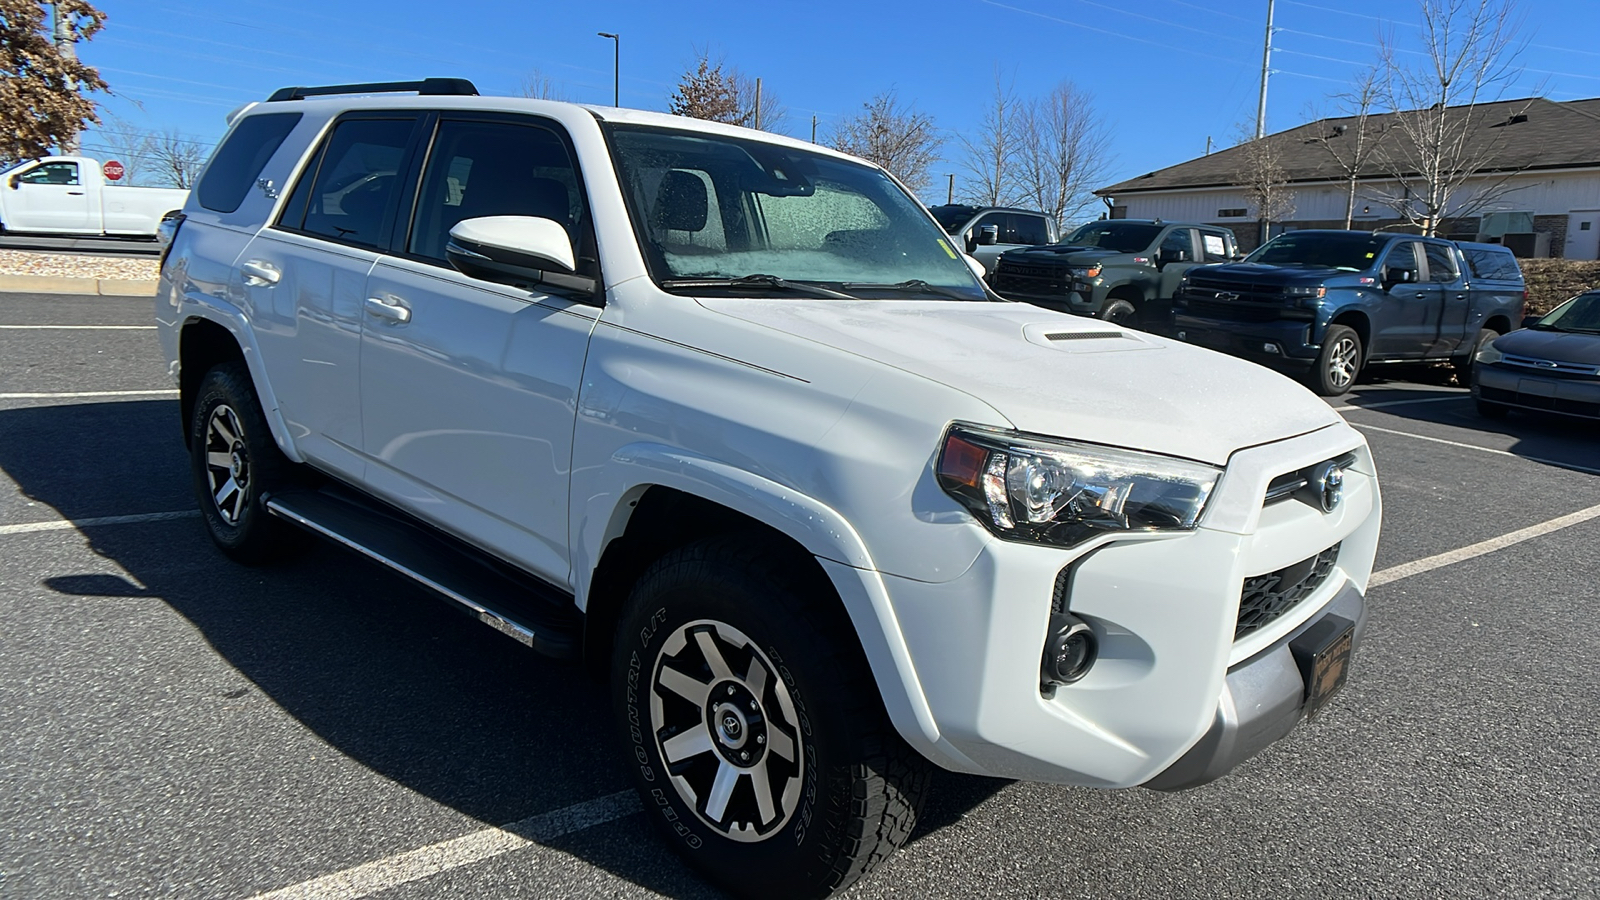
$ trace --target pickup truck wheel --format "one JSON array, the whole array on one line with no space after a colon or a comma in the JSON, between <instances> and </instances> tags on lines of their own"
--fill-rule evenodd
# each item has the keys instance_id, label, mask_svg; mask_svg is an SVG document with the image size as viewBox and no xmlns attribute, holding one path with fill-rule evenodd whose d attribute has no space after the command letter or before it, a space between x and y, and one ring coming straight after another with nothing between
<instances>
[{"instance_id":1,"label":"pickup truck wheel","mask_svg":"<svg viewBox=\"0 0 1600 900\"><path fill-rule=\"evenodd\" d=\"M1458 384L1463 387L1469 387L1476 357L1486 344L1500 336L1498 332L1485 328L1479 331L1469 351L1463 356L1459 356L1452 359L1457 378Z\"/></svg>"},{"instance_id":2,"label":"pickup truck wheel","mask_svg":"<svg viewBox=\"0 0 1600 900\"><path fill-rule=\"evenodd\" d=\"M818 897L842 888L868 872L909 838L928 781L928 765L898 737L882 708L874 680L848 623L804 587L813 581L764 543L717 537L673 552L655 563L637 583L620 622L611 668L616 707L646 812L689 863L734 895L756 897Z\"/></svg>"},{"instance_id":3,"label":"pickup truck wheel","mask_svg":"<svg viewBox=\"0 0 1600 900\"><path fill-rule=\"evenodd\" d=\"M292 465L275 444L243 363L228 362L209 370L200 383L190 424L190 446L193 481L206 529L221 551L239 563L258 564L272 561L301 546L300 533L288 524L270 514L263 505L263 495L286 484L292 476Z\"/></svg>"},{"instance_id":4,"label":"pickup truck wheel","mask_svg":"<svg viewBox=\"0 0 1600 900\"><path fill-rule=\"evenodd\" d=\"M1311 373L1311 387L1318 394L1324 396L1338 396L1348 392L1362 368L1363 350L1360 336L1348 326L1334 325L1327 329L1322 346Z\"/></svg>"},{"instance_id":5,"label":"pickup truck wheel","mask_svg":"<svg viewBox=\"0 0 1600 900\"><path fill-rule=\"evenodd\" d=\"M1101 311L1101 318L1112 323L1123 327L1137 329L1141 323L1138 311L1132 303L1124 299L1110 299Z\"/></svg>"}]
</instances>

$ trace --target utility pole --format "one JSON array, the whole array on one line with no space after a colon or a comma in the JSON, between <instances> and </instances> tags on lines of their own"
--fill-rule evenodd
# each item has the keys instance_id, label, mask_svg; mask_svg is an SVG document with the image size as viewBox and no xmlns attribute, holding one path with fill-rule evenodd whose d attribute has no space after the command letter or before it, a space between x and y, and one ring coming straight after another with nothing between
<instances>
[{"instance_id":1,"label":"utility pole","mask_svg":"<svg viewBox=\"0 0 1600 900\"><path fill-rule=\"evenodd\" d=\"M813 114L811 122L811 142L815 144L816 142L816 137L818 118L816 114Z\"/></svg>"},{"instance_id":2,"label":"utility pole","mask_svg":"<svg viewBox=\"0 0 1600 900\"><path fill-rule=\"evenodd\" d=\"M1257 140L1265 136L1266 107L1273 33L1274 33L1273 22L1275 0L1267 0L1267 19L1265 33L1256 129L1255 136Z\"/></svg>"},{"instance_id":3,"label":"utility pole","mask_svg":"<svg viewBox=\"0 0 1600 900\"><path fill-rule=\"evenodd\" d=\"M54 41L57 52L65 59L75 59L74 36L72 32L70 14L64 11L60 3L52 3L54 22ZM63 155L76 155L79 151L78 133L76 131L69 137L63 137L60 144L60 149ZM75 93L77 89L76 81L69 76L67 80L67 88Z\"/></svg>"},{"instance_id":4,"label":"utility pole","mask_svg":"<svg viewBox=\"0 0 1600 900\"><path fill-rule=\"evenodd\" d=\"M1211 135L1207 135L1206 144L1205 155L1208 156L1210 155L1213 143L1213 139Z\"/></svg>"},{"instance_id":5,"label":"utility pole","mask_svg":"<svg viewBox=\"0 0 1600 900\"><path fill-rule=\"evenodd\" d=\"M620 34L600 32L597 35L614 41L614 106L620 107Z\"/></svg>"},{"instance_id":6,"label":"utility pole","mask_svg":"<svg viewBox=\"0 0 1600 900\"><path fill-rule=\"evenodd\" d=\"M762 79L758 76L755 81L754 128L760 131L761 125Z\"/></svg>"},{"instance_id":7,"label":"utility pole","mask_svg":"<svg viewBox=\"0 0 1600 900\"><path fill-rule=\"evenodd\" d=\"M948 180L947 197L947 205L953 204L953 188L955 175L952 173L947 175Z\"/></svg>"}]
</instances>

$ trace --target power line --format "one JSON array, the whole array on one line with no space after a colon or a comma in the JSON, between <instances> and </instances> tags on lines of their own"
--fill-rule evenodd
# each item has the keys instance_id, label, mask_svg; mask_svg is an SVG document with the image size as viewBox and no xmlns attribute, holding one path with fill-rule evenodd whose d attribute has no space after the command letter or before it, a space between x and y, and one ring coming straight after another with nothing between
<instances>
[{"instance_id":1,"label":"power line","mask_svg":"<svg viewBox=\"0 0 1600 900\"><path fill-rule=\"evenodd\" d=\"M1242 61L1200 52L1187 47L1137 37L1091 25L1001 3L996 0L980 0L982 3L1004 9L1071 26L1075 28L1105 34L1125 40L1189 54L1234 65L1240 65Z\"/></svg>"}]
</instances>

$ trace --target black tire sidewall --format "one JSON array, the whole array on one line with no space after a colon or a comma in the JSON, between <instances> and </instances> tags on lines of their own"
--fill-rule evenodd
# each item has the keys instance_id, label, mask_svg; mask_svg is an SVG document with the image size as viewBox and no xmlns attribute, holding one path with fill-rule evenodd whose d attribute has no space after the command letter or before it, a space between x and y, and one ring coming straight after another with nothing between
<instances>
[{"instance_id":1,"label":"black tire sidewall","mask_svg":"<svg viewBox=\"0 0 1600 900\"><path fill-rule=\"evenodd\" d=\"M1101 318L1106 321L1121 325L1123 327L1136 328L1140 321L1138 308L1128 300L1120 298L1109 299L1101 312ZM1125 308L1128 321L1122 322L1116 322L1116 316Z\"/></svg>"},{"instance_id":2,"label":"black tire sidewall","mask_svg":"<svg viewBox=\"0 0 1600 900\"><path fill-rule=\"evenodd\" d=\"M1358 334L1348 326L1334 325L1328 328L1325 334L1322 346L1315 361L1310 380L1313 391L1322 396L1339 396L1351 390L1359 378L1363 366L1365 349ZM1329 379L1328 366L1335 346L1347 337L1355 342L1357 361L1350 383L1342 387L1333 385Z\"/></svg>"},{"instance_id":3,"label":"black tire sidewall","mask_svg":"<svg viewBox=\"0 0 1600 900\"><path fill-rule=\"evenodd\" d=\"M196 394L189 430L192 480L202 515L208 532L220 550L236 560L249 563L263 562L282 549L286 528L265 509L262 499L281 472L281 453L274 442L246 372L240 363L224 363L210 370L203 378ZM206 432L212 412L224 405L231 407L237 416L242 432L240 438L250 459L251 476L244 490L244 503L237 524L230 524L220 514L210 488L206 460Z\"/></svg>"},{"instance_id":4,"label":"black tire sidewall","mask_svg":"<svg viewBox=\"0 0 1600 900\"><path fill-rule=\"evenodd\" d=\"M624 734L625 752L647 812L686 859L719 885L746 896L813 896L825 893L848 822L852 749L857 739L836 696L851 687L840 668L825 662L837 651L806 620L790 614L792 598L774 598L772 592L788 592L783 584L767 584L759 607L751 603L755 577L728 567L671 557L641 580L621 620L612 665L613 693ZM701 821L672 785L654 737L649 708L652 673L663 642L683 624L700 619L717 620L740 630L765 652L793 697L805 769L799 803L789 821L768 839L754 844L732 841ZM853 689L877 693L870 677Z\"/></svg>"}]
</instances>

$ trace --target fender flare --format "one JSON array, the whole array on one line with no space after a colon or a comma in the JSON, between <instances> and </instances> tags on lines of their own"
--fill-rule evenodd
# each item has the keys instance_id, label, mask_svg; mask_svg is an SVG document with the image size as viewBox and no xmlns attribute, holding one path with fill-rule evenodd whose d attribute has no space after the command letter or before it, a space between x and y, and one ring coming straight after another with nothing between
<instances>
[{"instance_id":1,"label":"fender flare","mask_svg":"<svg viewBox=\"0 0 1600 900\"><path fill-rule=\"evenodd\" d=\"M885 586L860 535L842 515L824 503L801 492L725 462L679 448L652 442L640 442L621 446L607 461L607 474L598 480L608 488L580 501L573 556L578 596L585 606L594 570L607 543L624 532L634 502L652 486L668 487L722 505L771 526L792 539L817 558L842 600L874 675L887 712L902 737L927 756L950 756L953 748L943 741L918 677Z\"/></svg>"},{"instance_id":2,"label":"fender flare","mask_svg":"<svg viewBox=\"0 0 1600 900\"><path fill-rule=\"evenodd\" d=\"M296 463L305 463L290 436L289 428L280 411L275 394L265 372L260 352L242 311L215 297L208 297L206 302L202 303L186 297L184 303L188 308L183 311L177 331L177 359L182 360L183 331L196 321L206 321L224 328L233 338L240 350L275 442L288 459Z\"/></svg>"}]
</instances>

